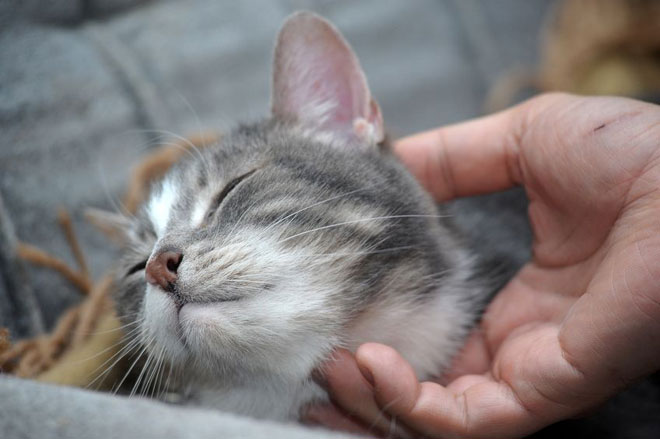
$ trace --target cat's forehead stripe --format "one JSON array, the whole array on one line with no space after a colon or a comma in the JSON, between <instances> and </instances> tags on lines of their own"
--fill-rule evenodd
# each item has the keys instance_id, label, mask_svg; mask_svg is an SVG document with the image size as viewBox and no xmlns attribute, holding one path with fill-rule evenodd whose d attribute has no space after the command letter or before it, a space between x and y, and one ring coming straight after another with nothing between
<instances>
[{"instance_id":1,"label":"cat's forehead stripe","mask_svg":"<svg viewBox=\"0 0 660 439\"><path fill-rule=\"evenodd\" d=\"M156 232L159 237L163 236L170 220L172 208L174 204L176 195L176 187L174 183L170 178L162 183L160 191L155 194L151 199L148 205L148 211L149 217L154 227Z\"/></svg>"}]
</instances>

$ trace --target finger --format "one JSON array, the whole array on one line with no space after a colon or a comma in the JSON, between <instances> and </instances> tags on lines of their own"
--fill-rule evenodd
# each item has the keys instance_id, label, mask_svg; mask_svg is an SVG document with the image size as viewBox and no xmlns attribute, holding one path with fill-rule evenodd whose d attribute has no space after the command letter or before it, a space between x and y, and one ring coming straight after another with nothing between
<instances>
[{"instance_id":1,"label":"finger","mask_svg":"<svg viewBox=\"0 0 660 439\"><path fill-rule=\"evenodd\" d=\"M544 424L524 408L507 385L493 381L490 377L483 375L473 375L462 377L446 387L430 382L418 383L410 365L394 350L382 345L368 344L358 349L357 358L361 368L374 379L374 396L384 410L396 417L408 427L430 437L513 437L529 433Z\"/></svg>"},{"instance_id":2,"label":"finger","mask_svg":"<svg viewBox=\"0 0 660 439\"><path fill-rule=\"evenodd\" d=\"M517 129L515 111L511 109L490 116L440 128L418 134L399 140L395 146L395 152L428 191L439 201L449 200L458 197L478 194L506 189L520 183L519 173L516 169L518 146L515 141L518 137L515 133Z\"/></svg>"},{"instance_id":3,"label":"finger","mask_svg":"<svg viewBox=\"0 0 660 439\"><path fill-rule=\"evenodd\" d=\"M419 394L419 383L415 373L410 364L400 356L396 350L388 346L376 343L367 343L360 346L356 352L356 360L359 368L362 372L372 383L375 399L381 407L390 413L407 412L414 404Z\"/></svg>"},{"instance_id":4,"label":"finger","mask_svg":"<svg viewBox=\"0 0 660 439\"><path fill-rule=\"evenodd\" d=\"M439 201L447 200L463 196L474 195L502 190L522 183L520 151L522 147L521 142L539 115L552 106L563 107L574 101L575 97L564 94L554 93L539 96L519 105L495 114L465 122L440 128L411 136L398 141L394 148L396 153L432 195Z\"/></svg>"},{"instance_id":5,"label":"finger","mask_svg":"<svg viewBox=\"0 0 660 439\"><path fill-rule=\"evenodd\" d=\"M323 372L329 394L333 401L350 415L365 421L366 428L370 431L376 430L383 432L388 432L390 428L390 421L383 413L374 399L372 386L360 371L352 354L344 349L336 349L332 361L323 366Z\"/></svg>"}]
</instances>

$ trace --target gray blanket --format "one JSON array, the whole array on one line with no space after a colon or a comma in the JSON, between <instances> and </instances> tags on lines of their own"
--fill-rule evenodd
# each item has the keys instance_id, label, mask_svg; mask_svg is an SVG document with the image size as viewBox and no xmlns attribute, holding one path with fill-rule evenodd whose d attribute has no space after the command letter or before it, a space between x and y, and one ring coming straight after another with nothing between
<instances>
[{"instance_id":1,"label":"gray blanket","mask_svg":"<svg viewBox=\"0 0 660 439\"><path fill-rule=\"evenodd\" d=\"M297 425L287 425L264 421L256 422L250 419L214 411L172 406L146 399L115 397L96 392L47 385L10 378L0 379L0 423L3 438L19 439L102 438L107 439L158 438L203 439L209 438L238 439L263 437L292 439L313 437L320 439L345 438L349 435L330 432L325 430L305 428Z\"/></svg>"}]
</instances>

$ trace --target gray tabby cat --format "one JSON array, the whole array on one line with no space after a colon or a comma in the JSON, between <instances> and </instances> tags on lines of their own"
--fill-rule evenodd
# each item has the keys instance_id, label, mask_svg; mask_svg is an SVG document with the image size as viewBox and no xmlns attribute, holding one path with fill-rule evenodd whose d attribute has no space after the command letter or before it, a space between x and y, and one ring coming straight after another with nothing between
<instances>
[{"instance_id":1,"label":"gray tabby cat","mask_svg":"<svg viewBox=\"0 0 660 439\"><path fill-rule=\"evenodd\" d=\"M113 218L127 240L117 277L116 308L123 323L137 325L134 344L151 357L143 365L152 379L168 370L170 384L183 393L188 402L262 418L296 419L303 405L325 395L309 376L339 346L352 349L369 340L393 346L409 361L421 380L441 375L479 317L498 280L484 275L482 259L470 249L470 234L459 230L394 156L386 142L380 109L371 97L364 74L351 48L331 24L312 13L298 13L289 18L279 35L275 51L271 117L261 123L240 126L214 145L179 163L152 191L151 197L135 218Z\"/></svg>"}]
</instances>

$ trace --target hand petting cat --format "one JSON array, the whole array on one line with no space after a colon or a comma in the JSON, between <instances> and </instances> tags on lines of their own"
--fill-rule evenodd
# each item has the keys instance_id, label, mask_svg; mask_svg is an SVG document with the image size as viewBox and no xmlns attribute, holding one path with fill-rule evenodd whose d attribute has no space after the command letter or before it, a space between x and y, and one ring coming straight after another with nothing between
<instances>
[{"instance_id":1,"label":"hand petting cat","mask_svg":"<svg viewBox=\"0 0 660 439\"><path fill-rule=\"evenodd\" d=\"M338 351L333 362L323 366L323 381L337 406L311 408L307 418L334 427L358 431L379 430L386 433L396 424L398 433L432 437L507 438L524 436L556 421L579 415L599 405L626 386L660 368L660 120L660 106L622 98L548 94L493 115L405 138L396 145L397 154L438 201L501 190L522 184L529 198L529 216L534 235L533 259L499 292L442 383L418 381L410 365L392 347L371 343L364 344L354 353Z\"/></svg>"}]
</instances>

